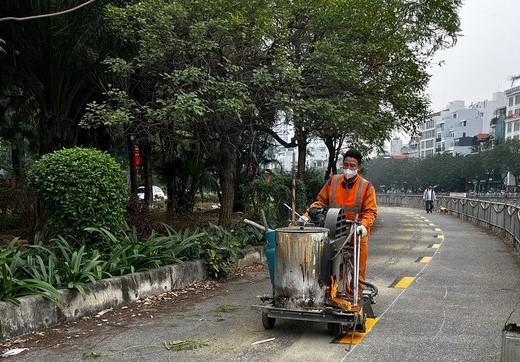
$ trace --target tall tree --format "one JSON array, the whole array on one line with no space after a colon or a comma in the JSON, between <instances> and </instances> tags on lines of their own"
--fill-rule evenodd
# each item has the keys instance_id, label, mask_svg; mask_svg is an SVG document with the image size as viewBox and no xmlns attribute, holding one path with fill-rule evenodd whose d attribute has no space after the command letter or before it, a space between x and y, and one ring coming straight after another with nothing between
<instances>
[{"instance_id":1,"label":"tall tree","mask_svg":"<svg viewBox=\"0 0 520 362\"><path fill-rule=\"evenodd\" d=\"M91 115L87 115L85 123L124 124L148 129L150 135L159 133L173 141L166 153L172 157L165 163L174 164L176 146L174 140L184 140L199 144L198 150L218 150L220 187L222 194L220 224L230 226L234 195L237 145L243 132L251 129L251 124L257 117L258 109L251 95L251 90L261 91L263 82L268 82L263 64L270 63L266 60L266 53L269 49L268 40L273 38L273 15L267 16L268 10L262 3L239 1L219 1L203 2L179 1L170 3L156 0L149 0L122 7L107 7L107 14L114 33L124 42L134 47L135 52L126 58L121 57L109 59L106 63L118 65L120 69L128 67L132 86L128 89L114 88L107 95L111 99L104 103L90 105Z\"/></svg>"},{"instance_id":2,"label":"tall tree","mask_svg":"<svg viewBox=\"0 0 520 362\"><path fill-rule=\"evenodd\" d=\"M456 0L436 1L422 1L346 0L338 1L323 0L314 2L302 1L286 2L285 11L280 13L280 21L287 35L286 44L292 67L297 73L298 84L287 92L287 119L295 125L295 139L299 148L298 173L301 177L305 163L306 143L310 137L321 136L324 140L348 138L355 147L380 147L393 129L412 130L429 114L427 97L424 93L429 77L426 70L436 50L453 44L459 30L459 21L457 11L462 2Z\"/></svg>"},{"instance_id":3,"label":"tall tree","mask_svg":"<svg viewBox=\"0 0 520 362\"><path fill-rule=\"evenodd\" d=\"M96 1L76 11L57 16L46 17L23 21L0 21L0 33L5 43L3 47L6 53L0 53L0 78L4 78L7 71L11 75L11 79L16 78L18 86L36 102L38 111L36 117L40 155L60 148L74 146L77 140L77 126L85 105L98 88L97 77L98 61L102 54L102 45L107 43L100 40L107 37L103 24L102 9L106 1ZM0 3L0 13L4 17L10 16L19 18L59 12L81 3L81 1L47 0L35 0L27 1L5 0Z\"/></svg>"}]
</instances>

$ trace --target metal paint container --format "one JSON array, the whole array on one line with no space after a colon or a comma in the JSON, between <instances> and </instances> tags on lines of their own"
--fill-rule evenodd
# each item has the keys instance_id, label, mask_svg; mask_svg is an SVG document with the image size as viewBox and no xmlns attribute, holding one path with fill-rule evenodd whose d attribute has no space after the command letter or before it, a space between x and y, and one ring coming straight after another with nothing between
<instances>
[{"instance_id":1,"label":"metal paint container","mask_svg":"<svg viewBox=\"0 0 520 362\"><path fill-rule=\"evenodd\" d=\"M323 308L326 282L320 279L325 273L323 260L325 248L328 242L329 229L316 227L290 227L276 229L275 275L273 293L273 303L275 307L291 309Z\"/></svg>"},{"instance_id":2,"label":"metal paint container","mask_svg":"<svg viewBox=\"0 0 520 362\"><path fill-rule=\"evenodd\" d=\"M505 326L502 333L502 337L501 362L516 362L520 361L520 324L514 324L510 323Z\"/></svg>"}]
</instances>

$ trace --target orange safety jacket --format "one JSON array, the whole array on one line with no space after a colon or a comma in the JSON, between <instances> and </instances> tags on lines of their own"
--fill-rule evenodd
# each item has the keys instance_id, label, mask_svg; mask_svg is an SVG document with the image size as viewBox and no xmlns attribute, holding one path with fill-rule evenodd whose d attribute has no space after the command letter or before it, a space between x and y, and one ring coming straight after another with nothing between
<instances>
[{"instance_id":1,"label":"orange safety jacket","mask_svg":"<svg viewBox=\"0 0 520 362\"><path fill-rule=\"evenodd\" d=\"M309 208L317 207L336 208L340 207L345 209L345 215L348 220L355 220L356 214L358 214L358 221L362 223L370 235L370 228L374 222L377 216L377 205L375 193L375 189L370 182L358 175L354 179L347 182L344 175L333 175L323 187L318 194L317 199Z\"/></svg>"}]
</instances>

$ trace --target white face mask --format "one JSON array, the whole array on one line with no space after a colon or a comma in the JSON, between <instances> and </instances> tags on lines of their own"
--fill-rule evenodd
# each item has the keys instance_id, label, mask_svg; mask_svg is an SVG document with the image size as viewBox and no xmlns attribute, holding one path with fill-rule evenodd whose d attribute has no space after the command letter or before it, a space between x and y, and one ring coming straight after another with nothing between
<instances>
[{"instance_id":1,"label":"white face mask","mask_svg":"<svg viewBox=\"0 0 520 362\"><path fill-rule=\"evenodd\" d=\"M357 175L358 170L357 169L353 170L346 168L348 169L344 169L345 178L350 179Z\"/></svg>"}]
</instances>

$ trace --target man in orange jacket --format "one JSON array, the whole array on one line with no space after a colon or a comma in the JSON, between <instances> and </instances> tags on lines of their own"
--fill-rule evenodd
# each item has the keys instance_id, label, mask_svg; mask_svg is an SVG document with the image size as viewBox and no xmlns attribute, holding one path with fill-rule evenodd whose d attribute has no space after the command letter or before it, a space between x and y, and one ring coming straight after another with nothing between
<instances>
[{"instance_id":1,"label":"man in orange jacket","mask_svg":"<svg viewBox=\"0 0 520 362\"><path fill-rule=\"evenodd\" d=\"M357 227L357 232L361 235L360 248L360 263L359 278L366 281L366 268L368 253L368 237L370 234L370 230L377 216L377 207L375 189L370 182L362 178L358 173L362 166L362 155L357 149L349 149L343 156L343 175L333 175L327 182L320 191L315 202L310 205L309 209L314 207L337 208L344 208L347 220L355 220L356 214L359 216L357 220L362 224ZM309 221L307 213L302 216L303 221Z\"/></svg>"}]
</instances>

